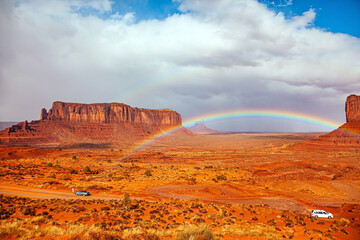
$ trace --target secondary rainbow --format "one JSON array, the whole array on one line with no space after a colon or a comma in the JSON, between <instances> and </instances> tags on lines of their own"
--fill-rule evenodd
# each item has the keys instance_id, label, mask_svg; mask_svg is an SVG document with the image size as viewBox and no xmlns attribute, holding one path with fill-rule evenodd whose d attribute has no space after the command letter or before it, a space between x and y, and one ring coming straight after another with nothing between
<instances>
[{"instance_id":1,"label":"secondary rainbow","mask_svg":"<svg viewBox=\"0 0 360 240\"><path fill-rule=\"evenodd\" d=\"M210 122L223 120L227 119L244 118L264 118L281 119L302 122L306 124L311 124L327 128L332 131L342 124L335 122L329 121L316 116L308 115L301 113L286 111L277 110L261 109L252 109L250 110L234 110L230 111L199 116L186 121L183 125L172 128L153 136L149 139L144 140L139 143L125 156L123 158L127 157L151 144L156 141L172 133L174 133L180 130L194 125L200 121Z\"/></svg>"}]
</instances>

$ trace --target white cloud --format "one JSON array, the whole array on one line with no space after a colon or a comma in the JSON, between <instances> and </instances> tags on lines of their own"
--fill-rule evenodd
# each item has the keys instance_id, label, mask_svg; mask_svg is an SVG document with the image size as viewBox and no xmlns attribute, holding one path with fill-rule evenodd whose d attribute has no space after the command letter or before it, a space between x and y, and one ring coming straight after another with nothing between
<instances>
[{"instance_id":1,"label":"white cloud","mask_svg":"<svg viewBox=\"0 0 360 240\"><path fill-rule=\"evenodd\" d=\"M322 114L324 118L341 121L343 117L343 107L346 96L359 88L360 68L360 39L344 34L336 34L312 27L317 13L312 9L290 20L268 9L265 5L253 0L182 0L180 8L183 14L175 14L163 20L136 21L136 14L130 12L124 15L113 12L110 1L0 1L0 75L1 81L0 112L1 120L38 119L39 109L45 106L49 108L53 100L84 102L106 102L117 101L140 107L163 108L172 108L180 112L185 118L200 114L234 108L273 108L304 111L310 114ZM91 8L96 14L82 14ZM99 16L103 14L111 14L107 19Z\"/></svg>"}]
</instances>

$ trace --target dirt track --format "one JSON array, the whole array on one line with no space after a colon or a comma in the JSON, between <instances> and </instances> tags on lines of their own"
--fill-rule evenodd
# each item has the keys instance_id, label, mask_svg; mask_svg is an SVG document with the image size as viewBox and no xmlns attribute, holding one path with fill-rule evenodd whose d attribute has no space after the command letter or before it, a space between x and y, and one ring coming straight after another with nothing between
<instances>
[{"instance_id":1,"label":"dirt track","mask_svg":"<svg viewBox=\"0 0 360 240\"><path fill-rule=\"evenodd\" d=\"M14 186L4 185L0 184L0 194L2 194L23 197L35 198L54 199L85 199L90 200L94 199L111 200L121 200L123 196L113 196L115 195L107 196L76 196L72 193L68 193L64 192L47 190L31 188L26 187L22 186Z\"/></svg>"},{"instance_id":2,"label":"dirt track","mask_svg":"<svg viewBox=\"0 0 360 240\"><path fill-rule=\"evenodd\" d=\"M288 210L304 214L310 213L308 209L305 205L294 200L280 197L268 196L258 196L250 195L244 192L239 192L225 187L215 186L173 186L169 185L155 188L149 191L160 196L168 198L185 199L192 200L196 199L204 201L223 203L232 204L244 204L263 205L267 204L271 207L281 210ZM218 192L218 194L213 194L214 192ZM200 191L203 194L199 194Z\"/></svg>"},{"instance_id":3,"label":"dirt track","mask_svg":"<svg viewBox=\"0 0 360 240\"><path fill-rule=\"evenodd\" d=\"M304 214L308 212L306 206L293 200L276 197L266 197L242 195L226 188L217 188L206 186L164 186L155 188L149 191L151 194L166 198L189 199L193 200L198 199L204 201L213 202L235 204L252 204L257 205L266 204L277 209L284 210L289 210ZM0 185L0 194L23 197L50 199L82 199L91 200L95 199L108 200L121 200L122 196L111 195L109 196L96 195L88 196L76 196L72 193L40 189L30 188L22 186L18 186ZM206 191L210 189L221 192L223 196L221 197L217 195L200 197L198 196L192 196L191 192L198 191ZM170 190L183 190L186 192L178 193L171 193Z\"/></svg>"}]
</instances>

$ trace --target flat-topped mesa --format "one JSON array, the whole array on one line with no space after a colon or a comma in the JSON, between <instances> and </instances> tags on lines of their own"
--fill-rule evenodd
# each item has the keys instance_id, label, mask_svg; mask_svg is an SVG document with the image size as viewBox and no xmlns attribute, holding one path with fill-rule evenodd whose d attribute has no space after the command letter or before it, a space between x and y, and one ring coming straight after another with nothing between
<instances>
[{"instance_id":1,"label":"flat-topped mesa","mask_svg":"<svg viewBox=\"0 0 360 240\"><path fill-rule=\"evenodd\" d=\"M98 103L92 104L66 103L57 101L53 103L52 107L47 113L46 109L42 109L40 118L41 120L60 121L82 122L105 123L125 123L144 124L160 126L161 125L182 125L181 115L178 113L169 109L151 110L153 109L134 108L122 103Z\"/></svg>"},{"instance_id":2,"label":"flat-topped mesa","mask_svg":"<svg viewBox=\"0 0 360 240\"><path fill-rule=\"evenodd\" d=\"M348 122L360 122L360 96L355 95L351 95L347 97L346 104L345 103L346 120Z\"/></svg>"}]
</instances>

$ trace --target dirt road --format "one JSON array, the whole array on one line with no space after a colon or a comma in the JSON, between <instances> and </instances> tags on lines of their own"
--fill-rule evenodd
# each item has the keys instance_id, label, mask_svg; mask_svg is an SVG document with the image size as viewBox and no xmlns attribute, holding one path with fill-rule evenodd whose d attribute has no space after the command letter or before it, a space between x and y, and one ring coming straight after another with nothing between
<instances>
[{"instance_id":1,"label":"dirt road","mask_svg":"<svg viewBox=\"0 0 360 240\"><path fill-rule=\"evenodd\" d=\"M12 196L25 197L33 198L54 199L83 199L90 200L94 199L111 200L121 200L122 196L111 195L105 196L101 195L91 196L77 196L70 192L70 193L65 192L48 190L42 189L31 188L23 186L19 186L9 185L0 184L0 194L3 194Z\"/></svg>"},{"instance_id":2,"label":"dirt road","mask_svg":"<svg viewBox=\"0 0 360 240\"><path fill-rule=\"evenodd\" d=\"M305 214L309 213L308 207L303 204L291 199L284 198L275 196L258 196L250 195L245 191L237 191L221 186L175 186L169 185L155 188L150 190L152 193L162 197L193 200L196 199L204 201L231 204L243 204L262 205L266 204L274 208L281 210L287 210Z\"/></svg>"}]
</instances>

